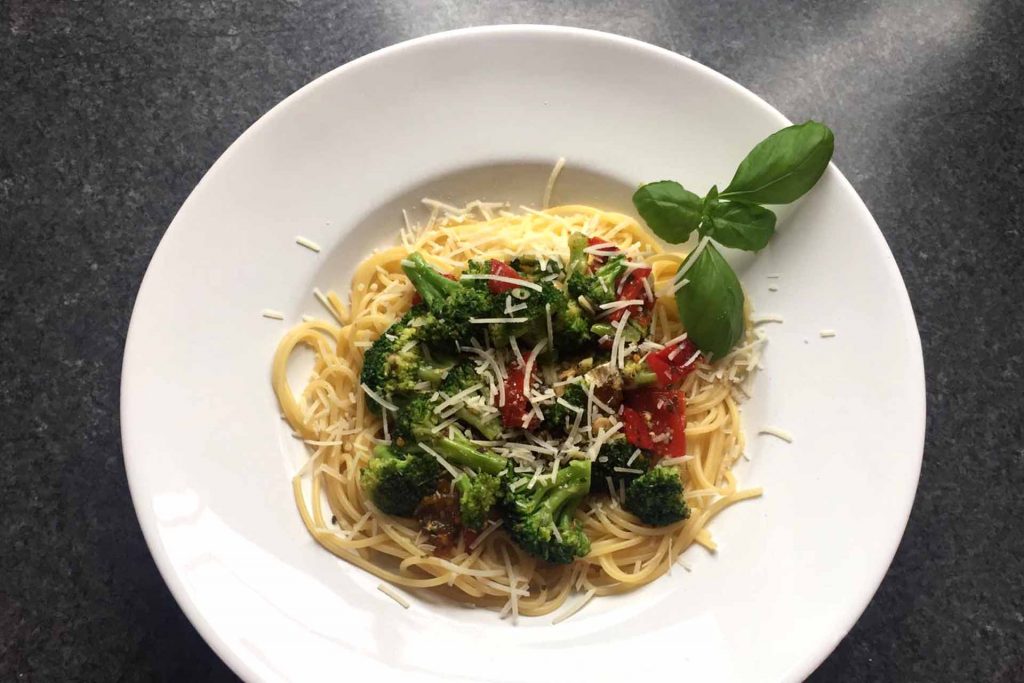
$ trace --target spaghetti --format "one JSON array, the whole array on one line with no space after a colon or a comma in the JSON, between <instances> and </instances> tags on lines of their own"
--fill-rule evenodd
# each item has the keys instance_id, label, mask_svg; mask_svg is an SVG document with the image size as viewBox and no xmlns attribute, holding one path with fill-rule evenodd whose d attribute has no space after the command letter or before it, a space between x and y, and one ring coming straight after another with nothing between
<instances>
[{"instance_id":1,"label":"spaghetti","mask_svg":"<svg viewBox=\"0 0 1024 683\"><path fill-rule=\"evenodd\" d=\"M686 254L664 251L639 223L628 216L577 205L510 213L505 205L475 202L461 209L433 202L431 220L421 228L409 226L402 230L402 244L373 253L358 266L352 280L351 309L334 293L316 293L334 320L306 320L284 335L273 358L272 383L285 419L307 446L311 456L293 479L294 496L303 522L314 539L330 552L399 587L437 589L458 600L513 615L546 615L560 608L573 594L583 595L565 619L593 597L628 592L665 574L692 543L716 549L707 523L729 505L760 495L760 489L740 489L731 468L746 446L738 403L747 395L764 338L747 319L745 337L729 355L710 363L701 356L681 387L686 397L686 456L665 459L661 464L679 469L691 514L687 519L662 527L646 526L623 507L622 491L585 499L575 513L591 542L590 553L570 564L554 565L535 559L510 540L499 522L491 521L473 541L462 536L446 558L435 554L414 520L387 515L375 507L360 485L360 474L376 444L388 435L388 410L379 415L368 404L375 399L359 386L364 351L411 307L414 290L402 269L402 261L415 250L443 271L462 270L470 259L510 259L523 254L565 259L568 234L578 231L611 243L625 254L643 258L652 268L654 302L649 339L664 345L683 333L672 293L680 285L673 277ZM297 396L285 376L290 358L299 346L311 348L316 358L308 383Z\"/></svg>"}]
</instances>

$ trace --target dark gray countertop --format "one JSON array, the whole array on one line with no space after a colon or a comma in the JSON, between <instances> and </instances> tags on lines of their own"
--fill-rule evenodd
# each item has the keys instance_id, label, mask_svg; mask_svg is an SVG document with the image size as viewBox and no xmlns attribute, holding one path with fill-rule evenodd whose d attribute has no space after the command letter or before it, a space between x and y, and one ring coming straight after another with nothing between
<instances>
[{"instance_id":1,"label":"dark gray countertop","mask_svg":"<svg viewBox=\"0 0 1024 683\"><path fill-rule=\"evenodd\" d=\"M0 0L0 489L0 680L227 680L232 676L191 627L163 584L144 544L128 494L119 440L118 399L121 355L132 304L148 261L177 208L221 152L256 118L301 85L348 60L406 38L460 26L516 22L577 24L638 37L695 58L749 87L793 119L823 119L837 131L836 160L877 218L907 282L922 334L928 382L928 433L920 489L905 537L886 579L857 625L815 675L814 680L1024 681L1024 400L1022 396L1024 260L1024 4L1008 1L669 2L502 0L415 3L324 0L67 1ZM865 424L865 447L876 441Z\"/></svg>"}]
</instances>

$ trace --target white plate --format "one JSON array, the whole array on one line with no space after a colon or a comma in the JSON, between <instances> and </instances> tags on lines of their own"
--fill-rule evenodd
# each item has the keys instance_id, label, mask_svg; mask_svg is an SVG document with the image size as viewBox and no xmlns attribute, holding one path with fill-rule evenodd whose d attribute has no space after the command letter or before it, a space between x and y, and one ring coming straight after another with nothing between
<instances>
[{"instance_id":1,"label":"white plate","mask_svg":"<svg viewBox=\"0 0 1024 683\"><path fill-rule=\"evenodd\" d=\"M270 391L269 360L279 338L304 313L320 313L312 287L346 289L351 267L372 247L396 240L401 208L414 209L425 194L456 202L480 198L537 204L552 163L561 155L570 161L554 199L628 210L630 190L640 182L672 177L698 192L726 180L753 143L788 123L777 111L732 81L675 53L614 35L551 27L500 27L451 32L396 45L337 69L289 97L247 131L213 167L180 210L153 258L138 297L126 346L122 385L122 427L126 467L141 526L164 579L199 632L238 674L252 680L309 680L371 673L381 680L621 680L627 676L728 680L795 680L811 672L850 628L873 594L895 552L913 501L923 447L925 393L920 343L906 290L882 235L858 196L836 168L830 168L814 191L781 217L780 233L757 258L738 262L742 279L759 312L785 315L785 324L772 325L766 367L744 412L752 460L737 467L742 483L765 487L764 498L732 507L711 525L721 548L715 556L693 547L684 558L693 565L628 596L596 600L569 621L552 628L549 618L524 620L515 628L490 612L455 607L429 595L415 595L405 611L375 589L379 581L326 553L309 538L295 509L289 483L297 453ZM783 426L796 436L792 445L755 433L766 424ZM318 256L294 243L300 233L325 247ZM286 312L285 323L260 317L264 307ZM778 292L768 293L768 273L781 273ZM821 328L835 328L836 338L819 338Z\"/></svg>"}]
</instances>

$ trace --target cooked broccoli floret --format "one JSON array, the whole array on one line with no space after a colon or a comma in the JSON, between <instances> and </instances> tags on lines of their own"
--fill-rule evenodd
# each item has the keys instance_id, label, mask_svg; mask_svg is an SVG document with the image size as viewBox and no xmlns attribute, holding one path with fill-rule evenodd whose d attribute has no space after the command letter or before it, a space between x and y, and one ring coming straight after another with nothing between
<instances>
[{"instance_id":1,"label":"cooked broccoli floret","mask_svg":"<svg viewBox=\"0 0 1024 683\"><path fill-rule=\"evenodd\" d=\"M490 265L490 260L478 260L472 259L467 263L466 273L478 275L483 274L489 274L491 271ZM462 285L487 291L487 280L471 280L461 283Z\"/></svg>"},{"instance_id":2,"label":"cooked broccoli floret","mask_svg":"<svg viewBox=\"0 0 1024 683\"><path fill-rule=\"evenodd\" d=\"M464 406L455 414L458 418L474 428L487 440L495 440L500 436L502 429L500 414L496 411L486 411L478 407ZM447 395L452 396L471 387L476 384L481 384L483 381L470 362L463 362L452 369L445 378L440 387L440 391Z\"/></svg>"},{"instance_id":3,"label":"cooked broccoli floret","mask_svg":"<svg viewBox=\"0 0 1024 683\"><path fill-rule=\"evenodd\" d=\"M546 259L542 265L541 260L533 256L520 256L513 260L509 265L524 277L534 282L538 282L544 278L561 272L561 265L556 259Z\"/></svg>"},{"instance_id":4,"label":"cooked broccoli floret","mask_svg":"<svg viewBox=\"0 0 1024 683\"><path fill-rule=\"evenodd\" d=\"M624 481L628 485L641 475L634 472L627 472L617 471L616 468L638 470L645 474L649 469L651 459L649 454L641 450L639 455L634 458L634 454L638 449L623 438L609 440L602 446L592 466L591 492L602 492L607 490L607 477L611 477L613 486L618 487L620 482Z\"/></svg>"},{"instance_id":5,"label":"cooked broccoli floret","mask_svg":"<svg viewBox=\"0 0 1024 683\"><path fill-rule=\"evenodd\" d=\"M494 300L485 288L465 285L447 278L436 270L418 253L413 253L403 263L403 269L429 309L430 315L423 318L421 326L417 328L421 339L426 342L441 347L449 347L456 343L467 343L479 329L468 321L474 317L489 317L493 315Z\"/></svg>"},{"instance_id":6,"label":"cooked broccoli floret","mask_svg":"<svg viewBox=\"0 0 1024 683\"><path fill-rule=\"evenodd\" d=\"M424 454L395 448L380 443L374 450L373 456L361 473L361 484L375 505L386 513L401 516L411 516L421 500L435 490L441 468L436 460Z\"/></svg>"},{"instance_id":7,"label":"cooked broccoli floret","mask_svg":"<svg viewBox=\"0 0 1024 683\"><path fill-rule=\"evenodd\" d=\"M567 432L579 413L560 402L556 401L545 404L542 409L544 417L543 428L556 433L563 433ZM587 394L579 384L568 384L565 388L560 400L582 410L586 410L587 402Z\"/></svg>"},{"instance_id":8,"label":"cooked broccoli floret","mask_svg":"<svg viewBox=\"0 0 1024 683\"><path fill-rule=\"evenodd\" d=\"M589 492L591 463L585 460L576 460L561 468L554 482L538 483L531 489L523 486L514 491L510 486L506 488L505 527L513 540L528 553L549 562L565 564L585 555L590 551L590 543L586 534L573 515L580 501Z\"/></svg>"},{"instance_id":9,"label":"cooked broccoli floret","mask_svg":"<svg viewBox=\"0 0 1024 683\"><path fill-rule=\"evenodd\" d=\"M625 362L622 372L624 383L628 388L637 388L649 386L657 384L659 381L658 377L645 360Z\"/></svg>"},{"instance_id":10,"label":"cooked broccoli floret","mask_svg":"<svg viewBox=\"0 0 1024 683\"><path fill-rule=\"evenodd\" d=\"M415 391L418 385L426 380L433 387L441 382L450 364L434 359L428 359L419 343L420 337L416 322L425 312L422 308L416 307L387 329L365 353L360 381L387 400ZM370 407L379 412L379 405L371 400Z\"/></svg>"},{"instance_id":11,"label":"cooked broccoli floret","mask_svg":"<svg viewBox=\"0 0 1024 683\"><path fill-rule=\"evenodd\" d=\"M638 324L630 318L627 322L621 336L627 342L637 343L647 335L647 328ZM610 323L603 322L593 324L590 328L590 332L598 338L605 336L614 338L617 332L616 327Z\"/></svg>"},{"instance_id":12,"label":"cooked broccoli floret","mask_svg":"<svg viewBox=\"0 0 1024 683\"><path fill-rule=\"evenodd\" d=\"M664 526L688 518L690 511L683 498L683 485L675 468L667 467L656 467L635 480L626 488L625 509L638 517L646 524L654 526Z\"/></svg>"},{"instance_id":13,"label":"cooked broccoli floret","mask_svg":"<svg viewBox=\"0 0 1024 683\"><path fill-rule=\"evenodd\" d=\"M523 323L492 323L489 328L492 343L499 347L507 345L509 337L516 337L520 344L524 342L532 345L547 338L547 319L549 307L554 331L554 323L564 315L568 303L564 294L550 282L540 282L541 291L524 288L515 291L523 292L517 303L525 303L527 307L516 311L511 317L527 319ZM499 310L499 317L505 314Z\"/></svg>"},{"instance_id":14,"label":"cooked broccoli floret","mask_svg":"<svg viewBox=\"0 0 1024 683\"><path fill-rule=\"evenodd\" d=\"M454 481L454 488L458 492L460 515L463 526L476 531L481 530L486 522L490 512L496 504L500 496L501 484L499 477L486 473L480 473L475 478L464 474Z\"/></svg>"},{"instance_id":15,"label":"cooked broccoli floret","mask_svg":"<svg viewBox=\"0 0 1024 683\"><path fill-rule=\"evenodd\" d=\"M567 300L566 306L555 321L555 343L558 350L567 353L572 353L585 348L592 342L591 324L589 318L581 306L575 300Z\"/></svg>"},{"instance_id":16,"label":"cooked broccoli floret","mask_svg":"<svg viewBox=\"0 0 1024 683\"><path fill-rule=\"evenodd\" d=\"M440 454L451 464L470 468L477 472L485 472L496 475L505 469L507 459L478 448L467 439L457 434L453 439L432 431L442 420L435 410L435 405L424 395L412 400L398 412L396 424L393 431L397 443L406 446L425 444Z\"/></svg>"},{"instance_id":17,"label":"cooked broccoli floret","mask_svg":"<svg viewBox=\"0 0 1024 683\"><path fill-rule=\"evenodd\" d=\"M626 270L626 261L624 256L620 255L611 258L592 273L589 272L588 256L585 251L588 245L587 237L581 233L574 233L569 237L570 257L568 267L569 275L567 279L568 291L574 299L583 295L594 307L616 300L616 282Z\"/></svg>"},{"instance_id":18,"label":"cooked broccoli floret","mask_svg":"<svg viewBox=\"0 0 1024 683\"><path fill-rule=\"evenodd\" d=\"M428 442L439 436L431 431L441 421L439 417L434 411L435 406L426 395L421 395L414 398L406 404L398 411L395 425L392 430L392 435L399 445L413 445L422 441Z\"/></svg>"}]
</instances>

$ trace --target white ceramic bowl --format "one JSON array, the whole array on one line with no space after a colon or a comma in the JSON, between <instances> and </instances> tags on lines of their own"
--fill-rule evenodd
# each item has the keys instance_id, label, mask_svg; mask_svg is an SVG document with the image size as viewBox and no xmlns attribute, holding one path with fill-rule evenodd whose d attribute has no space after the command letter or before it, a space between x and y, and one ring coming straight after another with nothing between
<instances>
[{"instance_id":1,"label":"white ceramic bowl","mask_svg":"<svg viewBox=\"0 0 1024 683\"><path fill-rule=\"evenodd\" d=\"M308 680L371 674L378 680L617 680L640 675L656 679L796 680L812 671L849 629L874 593L897 547L914 497L923 446L925 396L920 344L906 289L880 231L847 180L832 166L812 192L782 216L779 234L757 258L734 261L759 312L782 314L786 323L772 326L766 365L744 414L752 460L737 467L741 482L766 488L764 498L733 507L713 522L717 556L692 547L685 557L691 566L627 596L597 600L570 620L552 627L549 619L523 619L516 628L487 611L459 608L429 595L415 595L405 611L375 590L378 580L331 556L309 539L296 512L288 482L300 451L279 416L268 378L271 353L287 326L318 310L312 287L346 289L351 269L371 247L395 241L402 208L415 209L424 194L459 203L476 197L536 205L554 159L568 158L554 203L581 202L629 211L629 193L640 182L672 177L699 192L726 181L752 144L789 122L740 85L684 57L634 40L589 31L547 27L494 27L444 33L397 45L343 66L298 91L253 125L218 161L183 205L152 259L135 306L123 366L122 427L127 472L140 523L161 572L183 609L212 647L243 679ZM794 433L792 445L755 433L769 423ZM299 233L325 246L319 255L294 244ZM285 323L260 317L264 307L286 312ZM768 273L782 273L777 292L768 293ZM838 331L830 340L818 336L823 327Z\"/></svg>"}]
</instances>

